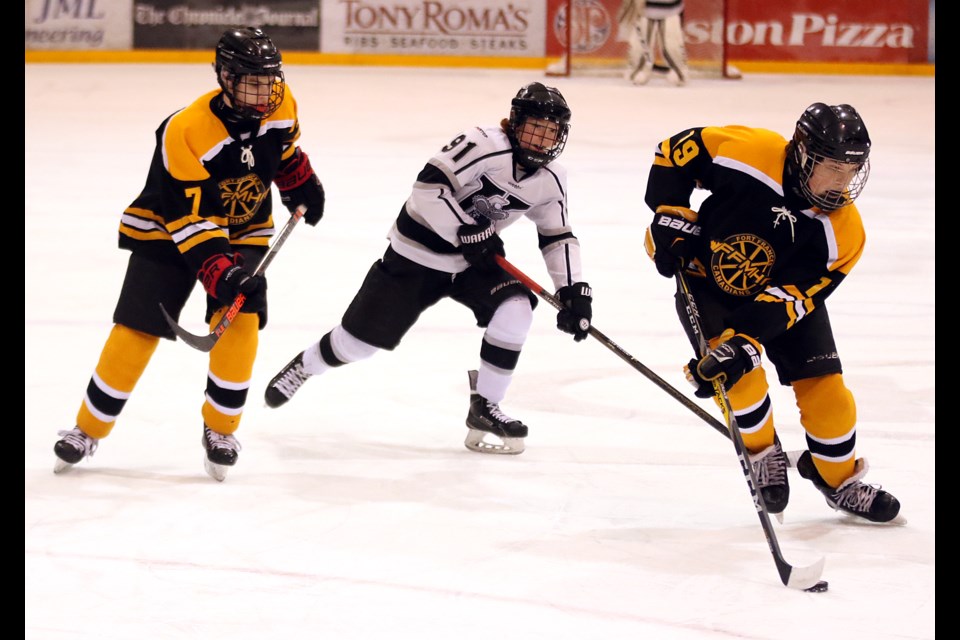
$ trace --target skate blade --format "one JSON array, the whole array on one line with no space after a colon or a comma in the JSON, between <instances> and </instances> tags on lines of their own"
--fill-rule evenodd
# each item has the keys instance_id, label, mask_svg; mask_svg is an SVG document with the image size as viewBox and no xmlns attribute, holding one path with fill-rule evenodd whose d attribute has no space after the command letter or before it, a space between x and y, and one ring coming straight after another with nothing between
<instances>
[{"instance_id":1,"label":"skate blade","mask_svg":"<svg viewBox=\"0 0 960 640\"><path fill-rule=\"evenodd\" d=\"M74 464L64 461L57 457L53 470L56 475L60 473L68 470L74 466Z\"/></svg>"},{"instance_id":2,"label":"skate blade","mask_svg":"<svg viewBox=\"0 0 960 640\"><path fill-rule=\"evenodd\" d=\"M217 464L212 462L205 457L204 460L204 466L206 473L219 482L223 482L230 468L229 466Z\"/></svg>"},{"instance_id":3,"label":"skate blade","mask_svg":"<svg viewBox=\"0 0 960 640\"><path fill-rule=\"evenodd\" d=\"M516 455L522 453L525 449L524 438L500 438L488 432L472 429L468 429L468 433L465 439L465 446L470 450L483 453Z\"/></svg>"},{"instance_id":4,"label":"skate blade","mask_svg":"<svg viewBox=\"0 0 960 640\"><path fill-rule=\"evenodd\" d=\"M862 523L869 525L880 526L903 526L907 524L907 519L900 513L891 520L883 522L875 522L863 516L853 514L833 505L828 499L826 504L843 517L851 522Z\"/></svg>"}]
</instances>

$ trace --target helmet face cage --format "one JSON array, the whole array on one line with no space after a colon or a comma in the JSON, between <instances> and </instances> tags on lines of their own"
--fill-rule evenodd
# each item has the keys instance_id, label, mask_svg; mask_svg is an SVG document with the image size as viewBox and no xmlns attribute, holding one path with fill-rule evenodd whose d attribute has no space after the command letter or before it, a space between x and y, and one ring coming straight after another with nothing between
<instances>
[{"instance_id":1,"label":"helmet face cage","mask_svg":"<svg viewBox=\"0 0 960 640\"><path fill-rule=\"evenodd\" d=\"M513 101L508 124L508 136L513 147L515 160L526 169L533 170L546 165L560 156L564 149L569 133L571 112L565 100L558 90L536 82L522 87ZM551 131L539 128L531 135L523 135L524 126L530 118L544 120L556 124L555 139Z\"/></svg>"},{"instance_id":2,"label":"helmet face cage","mask_svg":"<svg viewBox=\"0 0 960 640\"><path fill-rule=\"evenodd\" d=\"M864 123L854 108L849 105L828 106L822 103L816 103L807 109L798 121L792 143L792 160L795 164L801 192L808 201L826 212L833 211L853 202L861 193L868 179L870 167L869 156L871 142Z\"/></svg>"},{"instance_id":3,"label":"helmet face cage","mask_svg":"<svg viewBox=\"0 0 960 640\"><path fill-rule=\"evenodd\" d=\"M261 29L245 27L226 31L217 45L215 66L219 83L229 101L229 105L238 116L245 119L262 119L270 116L278 109L284 98L285 89L281 54L267 35Z\"/></svg>"}]
</instances>

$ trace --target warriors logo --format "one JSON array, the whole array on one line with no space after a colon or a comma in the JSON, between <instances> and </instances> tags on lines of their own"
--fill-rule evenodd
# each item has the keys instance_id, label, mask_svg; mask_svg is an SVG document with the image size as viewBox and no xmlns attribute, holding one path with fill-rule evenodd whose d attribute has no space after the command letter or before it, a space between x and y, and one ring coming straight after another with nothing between
<instances>
[{"instance_id":1,"label":"warriors logo","mask_svg":"<svg viewBox=\"0 0 960 640\"><path fill-rule=\"evenodd\" d=\"M494 221L503 220L515 211L524 212L529 209L530 205L504 190L483 174L479 179L480 188L459 202L462 208L466 211L473 207L471 214L475 219L484 218Z\"/></svg>"},{"instance_id":2,"label":"warriors logo","mask_svg":"<svg viewBox=\"0 0 960 640\"><path fill-rule=\"evenodd\" d=\"M494 196L488 197L474 196L473 203L476 212L480 215L491 220L502 220L507 218L509 214L503 210L509 204L508 200L502 196Z\"/></svg>"},{"instance_id":3,"label":"warriors logo","mask_svg":"<svg viewBox=\"0 0 960 640\"><path fill-rule=\"evenodd\" d=\"M776 255L770 244L761 238L751 234L736 234L722 241L711 241L711 272L718 287L727 294L739 296L750 296L759 292L770 279L769 274L776 260Z\"/></svg>"},{"instance_id":4,"label":"warriors logo","mask_svg":"<svg viewBox=\"0 0 960 640\"><path fill-rule=\"evenodd\" d=\"M249 174L243 178L226 180L220 183L221 200L223 209L231 224L238 225L248 222L257 212L269 192L256 174Z\"/></svg>"}]
</instances>

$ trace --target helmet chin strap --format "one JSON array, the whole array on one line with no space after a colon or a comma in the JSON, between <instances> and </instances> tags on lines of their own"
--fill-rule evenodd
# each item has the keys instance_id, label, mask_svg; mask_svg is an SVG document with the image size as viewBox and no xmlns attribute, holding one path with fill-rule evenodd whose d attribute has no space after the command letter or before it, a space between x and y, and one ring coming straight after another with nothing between
<instances>
[{"instance_id":1,"label":"helmet chin strap","mask_svg":"<svg viewBox=\"0 0 960 640\"><path fill-rule=\"evenodd\" d=\"M238 138L244 133L249 133L251 128L255 128L259 126L259 118L246 117L232 108L229 104L229 98L226 92L221 92L214 100L212 105L217 116L227 125L228 131L233 137Z\"/></svg>"},{"instance_id":2,"label":"helmet chin strap","mask_svg":"<svg viewBox=\"0 0 960 640\"><path fill-rule=\"evenodd\" d=\"M802 172L795 159L796 150L788 149L788 153L784 168L783 183L784 196L787 202L788 207L792 210L800 210L812 208L813 203L809 202L804 195L800 182L802 178Z\"/></svg>"}]
</instances>

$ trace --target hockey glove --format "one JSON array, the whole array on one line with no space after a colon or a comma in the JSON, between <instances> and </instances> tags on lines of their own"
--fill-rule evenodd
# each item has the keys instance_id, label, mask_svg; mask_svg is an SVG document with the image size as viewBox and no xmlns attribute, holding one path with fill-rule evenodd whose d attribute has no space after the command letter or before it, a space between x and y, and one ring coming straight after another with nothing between
<instances>
[{"instance_id":1,"label":"hockey glove","mask_svg":"<svg viewBox=\"0 0 960 640\"><path fill-rule=\"evenodd\" d=\"M243 313L255 313L264 310L266 306L266 279L262 276L253 276L243 268L243 257L239 254L234 255L218 254L207 259L198 273L198 279L208 294L224 305L230 306L238 294L243 293L246 299L241 309Z\"/></svg>"},{"instance_id":2,"label":"hockey glove","mask_svg":"<svg viewBox=\"0 0 960 640\"><path fill-rule=\"evenodd\" d=\"M314 226L320 221L323 215L325 203L325 194L322 184L312 168L307 154L298 148L292 157L280 167L274 181L280 193L280 199L290 212L295 212L298 207L302 205L306 208L304 219L307 224Z\"/></svg>"},{"instance_id":3,"label":"hockey glove","mask_svg":"<svg viewBox=\"0 0 960 640\"><path fill-rule=\"evenodd\" d=\"M501 238L497 235L493 225L487 220L485 224L469 225L462 225L458 231L461 253L471 266L487 273L497 272L500 268L496 260L496 255L505 256L504 246Z\"/></svg>"},{"instance_id":4,"label":"hockey glove","mask_svg":"<svg viewBox=\"0 0 960 640\"><path fill-rule=\"evenodd\" d=\"M735 334L732 329L726 329L721 336L721 343L700 359L691 359L684 369L687 380L694 386L696 397L709 398L714 396L713 380L720 381L727 392L746 374L761 365L762 346L755 340L744 334Z\"/></svg>"},{"instance_id":5,"label":"hockey glove","mask_svg":"<svg viewBox=\"0 0 960 640\"><path fill-rule=\"evenodd\" d=\"M647 254L654 262L659 273L665 277L674 277L681 264L687 263L694 253L693 240L700 236L701 228L697 223L698 213L686 207L662 205L657 207L654 220L646 232L645 247Z\"/></svg>"},{"instance_id":6,"label":"hockey glove","mask_svg":"<svg viewBox=\"0 0 960 640\"><path fill-rule=\"evenodd\" d=\"M559 311L557 317L557 327L562 331L573 335L576 342L582 341L588 336L592 318L592 289L586 282L580 282L560 288L557 292L557 297L565 308Z\"/></svg>"}]
</instances>

